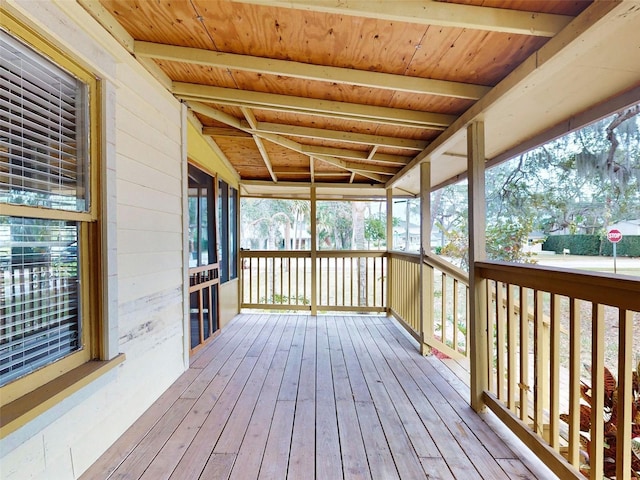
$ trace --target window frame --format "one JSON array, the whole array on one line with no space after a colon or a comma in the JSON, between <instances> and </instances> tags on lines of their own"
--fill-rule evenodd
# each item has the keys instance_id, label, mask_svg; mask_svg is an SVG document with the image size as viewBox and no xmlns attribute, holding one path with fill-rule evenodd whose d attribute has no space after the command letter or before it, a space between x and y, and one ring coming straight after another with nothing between
<instances>
[{"instance_id":1,"label":"window frame","mask_svg":"<svg viewBox=\"0 0 640 480\"><path fill-rule=\"evenodd\" d=\"M21 217L51 220L69 220L78 222L78 272L80 284L78 296L80 301L79 312L81 325L80 348L76 351L9 382L0 388L0 406L4 409L7 405L24 396L36 392L40 387L63 377L91 361L102 357L103 347L100 342L102 301L100 294L101 272L101 224L99 216L101 205L100 182L100 155L101 84L99 79L69 55L50 43L35 31L19 22L7 11L0 9L1 17L0 27L5 33L28 46L37 54L53 63L77 78L87 86L87 132L89 136L87 156L89 181L89 201L86 211L79 212L5 203L0 204L0 214L12 217Z\"/></svg>"}]
</instances>

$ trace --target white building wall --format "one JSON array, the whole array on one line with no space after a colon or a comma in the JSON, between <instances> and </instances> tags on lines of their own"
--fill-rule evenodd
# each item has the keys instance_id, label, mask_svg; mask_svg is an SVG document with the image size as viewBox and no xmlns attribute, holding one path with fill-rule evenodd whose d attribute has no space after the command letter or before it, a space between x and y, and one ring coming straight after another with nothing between
<instances>
[{"instance_id":1,"label":"white building wall","mask_svg":"<svg viewBox=\"0 0 640 480\"><path fill-rule=\"evenodd\" d=\"M105 309L109 316L109 353L125 353L125 362L0 441L0 475L3 480L38 478L53 480L78 478L184 370L183 326L182 185L181 105L167 92L74 1L7 0L8 8L87 65L106 82L104 141L106 174L104 178L106 209L104 215L106 248Z\"/></svg>"}]
</instances>

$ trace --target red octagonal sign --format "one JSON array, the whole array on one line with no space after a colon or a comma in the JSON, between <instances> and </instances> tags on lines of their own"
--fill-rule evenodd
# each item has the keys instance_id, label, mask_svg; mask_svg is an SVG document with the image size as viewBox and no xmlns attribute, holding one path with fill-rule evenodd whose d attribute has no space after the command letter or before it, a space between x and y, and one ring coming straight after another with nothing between
<instances>
[{"instance_id":1,"label":"red octagonal sign","mask_svg":"<svg viewBox=\"0 0 640 480\"><path fill-rule=\"evenodd\" d=\"M622 234L619 230L615 229L611 229L607 234L607 237L610 242L614 243L618 243L622 238Z\"/></svg>"}]
</instances>

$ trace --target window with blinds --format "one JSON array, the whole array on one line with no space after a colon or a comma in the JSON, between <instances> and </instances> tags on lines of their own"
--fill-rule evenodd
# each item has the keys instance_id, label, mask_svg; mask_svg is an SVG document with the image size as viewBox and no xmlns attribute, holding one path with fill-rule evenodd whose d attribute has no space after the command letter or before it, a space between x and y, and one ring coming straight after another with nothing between
<instances>
[{"instance_id":1,"label":"window with blinds","mask_svg":"<svg viewBox=\"0 0 640 480\"><path fill-rule=\"evenodd\" d=\"M83 349L81 296L82 260L87 252L81 252L84 225L88 218L82 214L89 211L89 89L85 83L4 31L0 31L0 202L3 213L0 218L0 386L4 385Z\"/></svg>"},{"instance_id":2,"label":"window with blinds","mask_svg":"<svg viewBox=\"0 0 640 480\"><path fill-rule=\"evenodd\" d=\"M88 143L87 88L81 81L5 33L0 31L0 80L0 104L1 116L0 151L2 155L2 166L0 170L0 193L8 203L81 211L88 210L88 176L86 158Z\"/></svg>"}]
</instances>

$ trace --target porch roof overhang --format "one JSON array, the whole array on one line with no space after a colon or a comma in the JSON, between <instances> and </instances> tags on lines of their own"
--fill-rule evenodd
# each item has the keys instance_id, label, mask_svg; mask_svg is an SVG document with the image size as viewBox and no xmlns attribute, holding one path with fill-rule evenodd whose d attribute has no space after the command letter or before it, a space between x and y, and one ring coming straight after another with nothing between
<instances>
[{"instance_id":1,"label":"porch roof overhang","mask_svg":"<svg viewBox=\"0 0 640 480\"><path fill-rule=\"evenodd\" d=\"M239 173L242 195L308 198L311 185L316 187L318 198L379 197L390 187L395 195L418 195L420 188L419 163L431 161L431 184L434 188L464 178L467 164L466 127L476 119L485 122L487 162L498 163L640 99L640 4L636 1L596 1L534 0L519 2L503 0L405 1L265 0L141 2L128 0L77 0L98 20L170 90L190 107L204 134L212 139L219 154Z\"/></svg>"}]
</instances>

